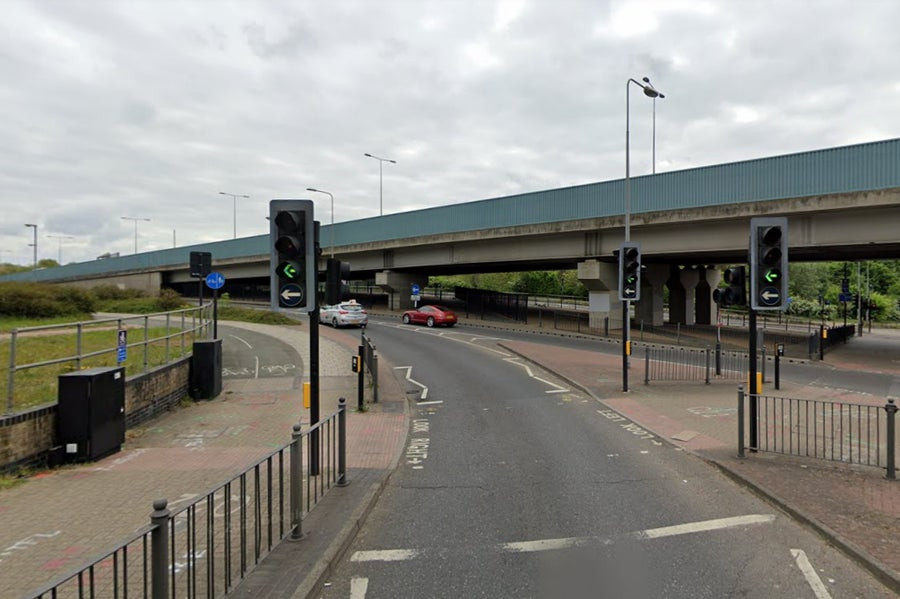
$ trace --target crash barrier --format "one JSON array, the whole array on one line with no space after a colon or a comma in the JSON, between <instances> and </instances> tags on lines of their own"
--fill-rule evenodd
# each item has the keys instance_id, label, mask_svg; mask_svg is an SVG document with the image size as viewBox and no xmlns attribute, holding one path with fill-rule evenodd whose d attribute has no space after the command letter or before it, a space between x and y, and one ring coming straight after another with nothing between
<instances>
[{"instance_id":1,"label":"crash barrier","mask_svg":"<svg viewBox=\"0 0 900 599\"><path fill-rule=\"evenodd\" d=\"M155 501L149 524L79 568L69 572L28 594L27 598L62 597L139 597L155 599L184 598L212 598L226 596L281 540L302 538L302 520L333 486L346 486L346 401L341 397L337 412L306 429L294 424L291 441L228 481L196 499L169 504L165 499Z\"/></svg>"},{"instance_id":2,"label":"crash barrier","mask_svg":"<svg viewBox=\"0 0 900 599\"><path fill-rule=\"evenodd\" d=\"M361 343L360 348L362 349L363 363L368 370L372 379L373 393L373 402L376 403L379 401L378 391L379 387L378 382L378 355L375 346L367 336L363 330L361 333Z\"/></svg>"},{"instance_id":3,"label":"crash barrier","mask_svg":"<svg viewBox=\"0 0 900 599\"><path fill-rule=\"evenodd\" d=\"M669 346L646 345L644 355L644 383L649 384L651 380L658 381L703 381L708 385L712 379L746 379L749 371L749 354L745 352L707 348L703 349ZM758 351L759 376L765 381L765 348Z\"/></svg>"},{"instance_id":4,"label":"crash barrier","mask_svg":"<svg viewBox=\"0 0 900 599\"><path fill-rule=\"evenodd\" d=\"M897 407L892 399L882 406L818 400L788 398L746 394L742 385L738 392L738 455L743 458L746 450L767 452L884 468L888 479L896 479L897 444L895 423ZM756 439L751 438L752 433L746 425L751 423L754 402L756 407Z\"/></svg>"},{"instance_id":5,"label":"crash barrier","mask_svg":"<svg viewBox=\"0 0 900 599\"><path fill-rule=\"evenodd\" d=\"M207 338L211 335L212 303L204 306L151 314L100 319L88 321L17 328L10 332L7 378L6 414L15 412L14 399L18 388L19 394L36 394L47 399L43 403L56 402L56 383L57 375L90 367L124 365L128 376L134 376L190 355L193 341ZM29 343L48 338L56 339L58 348L50 356L45 349L38 361L30 358Z\"/></svg>"}]
</instances>

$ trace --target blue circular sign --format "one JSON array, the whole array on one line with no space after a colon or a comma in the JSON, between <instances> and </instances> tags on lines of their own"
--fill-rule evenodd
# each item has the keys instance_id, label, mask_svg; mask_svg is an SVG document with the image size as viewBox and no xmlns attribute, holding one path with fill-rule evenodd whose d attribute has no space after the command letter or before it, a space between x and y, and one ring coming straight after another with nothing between
<instances>
[{"instance_id":1,"label":"blue circular sign","mask_svg":"<svg viewBox=\"0 0 900 599\"><path fill-rule=\"evenodd\" d=\"M412 284L411 289L412 295L419 295L420 292L420 288L418 284Z\"/></svg>"},{"instance_id":2,"label":"blue circular sign","mask_svg":"<svg viewBox=\"0 0 900 599\"><path fill-rule=\"evenodd\" d=\"M280 299L280 305L286 307L295 307L299 305L303 302L305 295L303 287L294 283L288 283L280 287L279 295Z\"/></svg>"},{"instance_id":3,"label":"blue circular sign","mask_svg":"<svg viewBox=\"0 0 900 599\"><path fill-rule=\"evenodd\" d=\"M759 294L760 303L766 306L774 306L780 303L781 299L780 291L774 287L765 287Z\"/></svg>"},{"instance_id":4,"label":"blue circular sign","mask_svg":"<svg viewBox=\"0 0 900 599\"><path fill-rule=\"evenodd\" d=\"M221 273L217 272L212 272L206 276L205 281L206 285L211 289L219 289L224 286L225 281L225 277Z\"/></svg>"}]
</instances>

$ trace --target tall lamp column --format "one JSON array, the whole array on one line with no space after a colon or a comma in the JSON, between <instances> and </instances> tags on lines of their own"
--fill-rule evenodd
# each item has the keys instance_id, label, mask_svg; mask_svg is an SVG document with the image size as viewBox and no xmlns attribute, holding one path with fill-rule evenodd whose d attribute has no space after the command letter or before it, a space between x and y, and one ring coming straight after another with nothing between
<instances>
[{"instance_id":1,"label":"tall lamp column","mask_svg":"<svg viewBox=\"0 0 900 599\"><path fill-rule=\"evenodd\" d=\"M398 163L396 161L391 159L383 158L373 155L369 153L365 153L364 155L371 158L375 159L379 161L379 191L380 205L379 216L383 215L383 162L389 162L394 164Z\"/></svg>"}]
</instances>

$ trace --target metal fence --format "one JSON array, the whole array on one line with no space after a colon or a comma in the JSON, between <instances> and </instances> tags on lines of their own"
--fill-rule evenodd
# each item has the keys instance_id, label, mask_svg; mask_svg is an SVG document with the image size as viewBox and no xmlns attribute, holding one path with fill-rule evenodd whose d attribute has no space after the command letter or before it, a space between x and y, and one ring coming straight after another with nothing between
<instances>
[{"instance_id":1,"label":"metal fence","mask_svg":"<svg viewBox=\"0 0 900 599\"><path fill-rule=\"evenodd\" d=\"M566 310L551 309L538 307L536 310L537 316L537 324L539 328L552 328L555 330L567 331L590 334L596 334L599 332L591 330L590 325L590 316L588 312L582 312ZM608 317L604 319L603 336L609 336L609 320Z\"/></svg>"},{"instance_id":2,"label":"metal fence","mask_svg":"<svg viewBox=\"0 0 900 599\"><path fill-rule=\"evenodd\" d=\"M726 379L747 379L749 369L749 353L708 348L703 349L671 346L646 345L644 356L644 383L649 384L651 380L660 381L703 381L708 385L713 378ZM763 349L758 354L761 366L759 370L765 380L765 350Z\"/></svg>"},{"instance_id":3,"label":"metal fence","mask_svg":"<svg viewBox=\"0 0 900 599\"><path fill-rule=\"evenodd\" d=\"M20 388L33 386L35 392L46 400L40 403L55 403L56 375L88 366L113 366L123 362L129 375L140 374L154 367L169 363L173 358L189 354L194 340L209 337L211 333L211 303L204 306L144 315L126 316L71 323L36 326L13 329L10 334L8 355L6 413L13 413L18 374ZM27 352L29 343L35 339L54 340L53 349L44 349L39 360L23 357ZM121 331L139 333L126 336L127 343L120 345L119 336ZM163 330L158 334L150 334L156 327ZM122 361L121 350L129 359Z\"/></svg>"},{"instance_id":4,"label":"metal fence","mask_svg":"<svg viewBox=\"0 0 900 599\"><path fill-rule=\"evenodd\" d=\"M883 406L767 396L747 396L756 400L756 440L744 436L744 423L753 419L751 402L746 402L743 386L738 393L739 456L743 457L746 449L885 468L888 479L895 479L897 455L895 416L898 408L892 399ZM745 402L749 406L745 412Z\"/></svg>"},{"instance_id":5,"label":"metal fence","mask_svg":"<svg viewBox=\"0 0 900 599\"><path fill-rule=\"evenodd\" d=\"M361 344L364 368L367 368L372 379L373 393L373 402L377 403L379 399L378 394L379 385L378 384L378 355L375 346L367 336L363 330L361 333Z\"/></svg>"},{"instance_id":6,"label":"metal fence","mask_svg":"<svg viewBox=\"0 0 900 599\"><path fill-rule=\"evenodd\" d=\"M116 598L139 597L157 599L204 597L208 599L226 596L283 538L302 538L302 519L333 486L346 486L346 401L341 397L338 411L304 431L295 424L291 441L227 482L184 505L168 505L165 499L154 501L150 523L85 566L61 576L47 585L28 594L27 598Z\"/></svg>"}]
</instances>

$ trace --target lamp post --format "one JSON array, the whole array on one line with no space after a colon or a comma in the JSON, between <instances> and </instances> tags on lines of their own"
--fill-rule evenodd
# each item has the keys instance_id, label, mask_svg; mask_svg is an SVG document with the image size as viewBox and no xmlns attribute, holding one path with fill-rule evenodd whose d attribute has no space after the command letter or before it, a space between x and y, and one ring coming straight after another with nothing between
<instances>
[{"instance_id":1,"label":"lamp post","mask_svg":"<svg viewBox=\"0 0 900 599\"><path fill-rule=\"evenodd\" d=\"M134 217L130 217L122 216L121 219L126 220L130 220L134 222L134 253L137 254L137 225L138 221L150 222L151 219L147 218Z\"/></svg>"},{"instance_id":2,"label":"lamp post","mask_svg":"<svg viewBox=\"0 0 900 599\"><path fill-rule=\"evenodd\" d=\"M238 194L234 194L220 191L219 194L222 195L231 196L233 199L233 219L234 225L233 238L236 238L236 201L237 197L249 199L249 195Z\"/></svg>"},{"instance_id":3,"label":"lamp post","mask_svg":"<svg viewBox=\"0 0 900 599\"><path fill-rule=\"evenodd\" d=\"M331 214L330 237L331 257L334 258L334 198L333 194L327 191L315 189L310 187L307 191L325 194L329 196L331 201Z\"/></svg>"},{"instance_id":4,"label":"lamp post","mask_svg":"<svg viewBox=\"0 0 900 599\"><path fill-rule=\"evenodd\" d=\"M380 207L380 216L383 215L383 163L388 162L396 164L396 161L391 159L383 158L373 155L369 153L365 153L364 155L371 158L375 159L379 161L379 169L380 183L379 187Z\"/></svg>"},{"instance_id":5,"label":"lamp post","mask_svg":"<svg viewBox=\"0 0 900 599\"><path fill-rule=\"evenodd\" d=\"M61 266L62 263L61 256L61 245L63 239L74 239L74 236L56 235L47 235L48 238L54 238L58 240L58 262Z\"/></svg>"},{"instance_id":6,"label":"lamp post","mask_svg":"<svg viewBox=\"0 0 900 599\"><path fill-rule=\"evenodd\" d=\"M37 238L38 224L25 224L26 227L33 227L33 243L28 245L33 247L33 268L37 268L37 263L38 247Z\"/></svg>"},{"instance_id":7,"label":"lamp post","mask_svg":"<svg viewBox=\"0 0 900 599\"><path fill-rule=\"evenodd\" d=\"M662 98L666 97L653 87L648 77L642 77L642 83L630 77L626 82L626 163L625 186L625 242L630 241L631 186L630 175L630 86L633 82L643 90L644 95L654 100L658 97ZM623 391L628 392L628 354L630 334L630 299L622 301L623 307L622 345L623 367ZM655 161L655 109L654 111L654 163Z\"/></svg>"}]
</instances>

